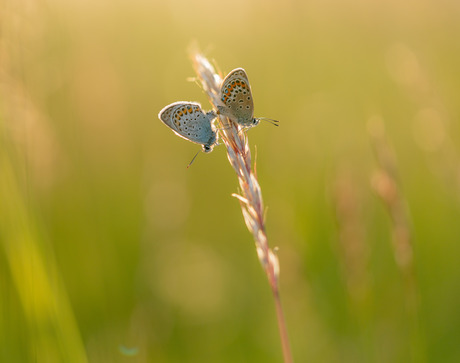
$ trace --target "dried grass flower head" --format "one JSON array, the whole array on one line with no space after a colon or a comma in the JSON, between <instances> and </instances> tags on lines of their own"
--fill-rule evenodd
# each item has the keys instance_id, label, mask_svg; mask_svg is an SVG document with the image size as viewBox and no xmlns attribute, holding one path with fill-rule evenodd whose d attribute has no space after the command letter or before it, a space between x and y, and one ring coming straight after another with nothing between
<instances>
[{"instance_id":1,"label":"dried grass flower head","mask_svg":"<svg viewBox=\"0 0 460 363\"><path fill-rule=\"evenodd\" d=\"M282 311L279 293L279 274L280 270L278 257L269 246L265 225L265 213L261 190L256 174L253 170L250 150L246 130L258 124L260 119L254 118L254 110L251 90L246 72L241 67L230 72L228 76L224 79L216 72L211 64L200 52L193 50L191 56L195 71L204 91L213 107L218 113L217 118L219 133L223 143L226 147L228 160L236 173L240 189L239 193L232 195L239 200L246 225L253 236L259 260L267 276L275 301L278 324L285 362L293 362L289 346L284 316ZM275 124L275 120L265 119Z\"/></svg>"}]
</instances>

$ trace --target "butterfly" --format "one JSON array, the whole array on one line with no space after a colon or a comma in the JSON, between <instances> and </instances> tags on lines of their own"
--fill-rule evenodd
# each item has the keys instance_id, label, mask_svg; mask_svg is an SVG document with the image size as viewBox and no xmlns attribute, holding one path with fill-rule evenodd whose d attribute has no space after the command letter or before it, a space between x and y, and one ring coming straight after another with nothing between
<instances>
[{"instance_id":1,"label":"butterfly","mask_svg":"<svg viewBox=\"0 0 460 363\"><path fill-rule=\"evenodd\" d=\"M277 120L275 120L264 118L254 118L254 107L251 89L246 71L242 68L236 68L229 73L222 82L220 97L223 105L218 105L217 107L220 114L228 117L243 127L252 127L257 125L261 120L265 120L277 126Z\"/></svg>"},{"instance_id":2,"label":"butterfly","mask_svg":"<svg viewBox=\"0 0 460 363\"><path fill-rule=\"evenodd\" d=\"M179 101L171 104L165 107L160 111L158 116L161 121L173 131L177 135L185 139L194 143L201 144L203 152L208 153L212 151L214 146L217 144L217 134L211 122L216 116L213 111L206 113L201 109L201 105L199 103Z\"/></svg>"}]
</instances>

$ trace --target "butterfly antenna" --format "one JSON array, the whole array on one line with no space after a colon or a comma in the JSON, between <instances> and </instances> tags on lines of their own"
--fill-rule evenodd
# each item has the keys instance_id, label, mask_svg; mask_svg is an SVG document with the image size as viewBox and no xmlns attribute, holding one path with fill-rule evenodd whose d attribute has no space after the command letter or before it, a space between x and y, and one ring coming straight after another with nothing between
<instances>
[{"instance_id":1,"label":"butterfly antenna","mask_svg":"<svg viewBox=\"0 0 460 363\"><path fill-rule=\"evenodd\" d=\"M188 169L192 164L200 152L201 151L198 151L188 165L187 168Z\"/></svg>"},{"instance_id":2,"label":"butterfly antenna","mask_svg":"<svg viewBox=\"0 0 460 363\"><path fill-rule=\"evenodd\" d=\"M279 126L278 122L279 124L279 121L277 120L271 119L263 117L258 119L261 120L262 120L270 123L275 126Z\"/></svg>"}]
</instances>

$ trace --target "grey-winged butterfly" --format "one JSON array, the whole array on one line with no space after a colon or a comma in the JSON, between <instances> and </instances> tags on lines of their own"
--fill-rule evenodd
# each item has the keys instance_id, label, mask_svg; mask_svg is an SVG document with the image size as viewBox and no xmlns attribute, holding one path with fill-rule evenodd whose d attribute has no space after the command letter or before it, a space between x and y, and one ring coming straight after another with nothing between
<instances>
[{"instance_id":1,"label":"grey-winged butterfly","mask_svg":"<svg viewBox=\"0 0 460 363\"><path fill-rule=\"evenodd\" d=\"M251 89L247 75L243 68L236 68L229 73L222 82L220 99L225 106L217 105L219 113L230 118L241 126L244 127L252 127L257 125L261 119L266 120L277 126L275 122L279 121L263 118L254 118L254 107Z\"/></svg>"},{"instance_id":2,"label":"grey-winged butterfly","mask_svg":"<svg viewBox=\"0 0 460 363\"><path fill-rule=\"evenodd\" d=\"M201 109L201 105L199 103L179 101L171 104L165 107L160 111L158 116L162 122L170 128L179 136L194 143L201 144L202 148L205 153L211 152L217 141L217 135L215 129L211 123L212 119L216 117L213 111L206 113Z\"/></svg>"}]
</instances>

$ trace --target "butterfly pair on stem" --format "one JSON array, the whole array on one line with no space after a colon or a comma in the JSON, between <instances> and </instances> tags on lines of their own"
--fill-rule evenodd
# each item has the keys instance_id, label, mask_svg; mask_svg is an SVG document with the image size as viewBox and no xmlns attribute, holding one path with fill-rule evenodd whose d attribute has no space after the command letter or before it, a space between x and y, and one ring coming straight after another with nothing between
<instances>
[{"instance_id":1,"label":"butterfly pair on stem","mask_svg":"<svg viewBox=\"0 0 460 363\"><path fill-rule=\"evenodd\" d=\"M212 120L218 116L214 111L205 113L201 108L199 103L179 101L171 104L162 109L159 114L160 120L169 127L179 136L194 143L201 144L203 152L207 153L212 151L217 142L217 136L215 128L212 124ZM237 68L229 73L223 81L220 94L222 105L217 106L219 114L228 117L242 127L252 127L257 125L261 119L259 118L254 118L254 108L251 90L246 72L241 68ZM266 119L275 125L279 121Z\"/></svg>"}]
</instances>

